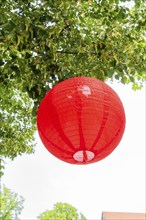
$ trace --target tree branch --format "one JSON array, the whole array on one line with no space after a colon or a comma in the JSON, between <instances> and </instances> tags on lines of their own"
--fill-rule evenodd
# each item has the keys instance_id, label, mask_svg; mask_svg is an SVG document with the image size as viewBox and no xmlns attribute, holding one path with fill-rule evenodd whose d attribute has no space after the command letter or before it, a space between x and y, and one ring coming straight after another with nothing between
<instances>
[{"instance_id":1,"label":"tree branch","mask_svg":"<svg viewBox=\"0 0 146 220\"><path fill-rule=\"evenodd\" d=\"M89 53L93 55L99 55L99 53L97 53L89 51L82 52L72 51L62 51L58 50L57 53L69 54L73 54L77 55L81 54L85 54Z\"/></svg>"}]
</instances>

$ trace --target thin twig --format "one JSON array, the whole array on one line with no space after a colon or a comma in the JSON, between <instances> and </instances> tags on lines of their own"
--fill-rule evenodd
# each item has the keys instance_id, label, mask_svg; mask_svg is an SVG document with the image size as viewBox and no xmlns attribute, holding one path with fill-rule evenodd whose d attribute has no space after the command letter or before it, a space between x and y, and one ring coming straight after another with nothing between
<instances>
[{"instance_id":1,"label":"thin twig","mask_svg":"<svg viewBox=\"0 0 146 220\"><path fill-rule=\"evenodd\" d=\"M89 53L93 55L99 55L99 53L97 53L89 51L82 52L70 51L61 51L59 50L55 52L59 53L70 54L80 55L78 54L85 54Z\"/></svg>"}]
</instances>

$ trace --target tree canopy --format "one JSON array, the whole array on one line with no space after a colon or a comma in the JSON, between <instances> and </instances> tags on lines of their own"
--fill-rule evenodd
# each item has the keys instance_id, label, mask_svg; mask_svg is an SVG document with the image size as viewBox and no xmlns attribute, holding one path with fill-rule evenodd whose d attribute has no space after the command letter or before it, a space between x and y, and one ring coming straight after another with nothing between
<instances>
[{"instance_id":1,"label":"tree canopy","mask_svg":"<svg viewBox=\"0 0 146 220\"><path fill-rule=\"evenodd\" d=\"M3 187L0 192L0 219L3 220L9 220L13 219L17 220L18 218L18 216L21 212L23 208L23 202L24 200L22 196L18 196L18 194L13 192L9 189L5 187Z\"/></svg>"},{"instance_id":2,"label":"tree canopy","mask_svg":"<svg viewBox=\"0 0 146 220\"><path fill-rule=\"evenodd\" d=\"M43 97L50 88L57 83L68 78L81 75L95 77L104 81L108 79L113 80L115 79L122 83L126 84L131 82L133 89L141 88L143 82L146 78L146 5L145 0L136 0L132 1L120 0L84 0L86 1L74 0L55 1L53 0L1 0L0 7L1 20L0 21L1 40L0 45L0 63L1 67L0 80L0 148L2 157L14 158L23 153L29 153L33 152L34 145L34 133L36 129L36 122L35 122L38 105Z\"/></svg>"},{"instance_id":3,"label":"tree canopy","mask_svg":"<svg viewBox=\"0 0 146 220\"><path fill-rule=\"evenodd\" d=\"M47 219L56 220L86 220L86 218L83 214L79 213L78 213L77 209L72 206L71 205L67 203L62 203L60 202L55 204L53 209L52 210L48 210L44 212L39 216L37 217L41 220L49 220Z\"/></svg>"}]
</instances>

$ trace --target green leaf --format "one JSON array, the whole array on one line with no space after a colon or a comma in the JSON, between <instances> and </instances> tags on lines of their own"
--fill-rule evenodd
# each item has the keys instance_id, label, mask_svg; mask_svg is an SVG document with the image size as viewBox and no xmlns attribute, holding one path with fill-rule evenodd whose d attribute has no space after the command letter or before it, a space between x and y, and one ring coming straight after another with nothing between
<instances>
[{"instance_id":1,"label":"green leaf","mask_svg":"<svg viewBox=\"0 0 146 220\"><path fill-rule=\"evenodd\" d=\"M37 217L41 220L51 219L54 220L68 220L72 219L76 220L80 219L81 220L86 220L86 218L82 213L78 213L76 208L75 208L69 204L67 203L57 203L55 204L53 209L49 211L48 210L44 212L39 216Z\"/></svg>"},{"instance_id":2,"label":"green leaf","mask_svg":"<svg viewBox=\"0 0 146 220\"><path fill-rule=\"evenodd\" d=\"M19 216L23 208L23 204L24 200L22 196L18 196L18 194L13 192L9 189L5 187L2 187L0 193L1 202L0 219L3 220L10 219L14 219L18 220L18 214Z\"/></svg>"}]
</instances>

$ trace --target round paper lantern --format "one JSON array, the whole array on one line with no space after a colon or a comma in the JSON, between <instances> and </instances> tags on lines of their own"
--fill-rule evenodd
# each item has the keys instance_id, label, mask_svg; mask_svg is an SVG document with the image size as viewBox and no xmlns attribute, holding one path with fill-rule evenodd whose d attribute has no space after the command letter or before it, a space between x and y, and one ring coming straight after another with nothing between
<instances>
[{"instance_id":1,"label":"round paper lantern","mask_svg":"<svg viewBox=\"0 0 146 220\"><path fill-rule=\"evenodd\" d=\"M121 140L125 126L125 115L123 106L116 92L106 84L98 79L87 77L74 77L76 78L71 78L59 83L50 90L43 99L39 107L37 119L38 131L41 139L48 151L58 158L66 162L73 164L87 164L99 161L109 155L114 150Z\"/></svg>"}]
</instances>

